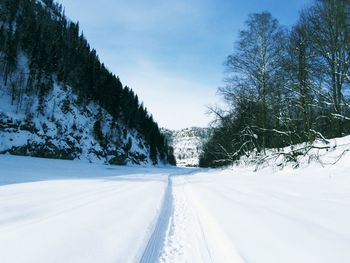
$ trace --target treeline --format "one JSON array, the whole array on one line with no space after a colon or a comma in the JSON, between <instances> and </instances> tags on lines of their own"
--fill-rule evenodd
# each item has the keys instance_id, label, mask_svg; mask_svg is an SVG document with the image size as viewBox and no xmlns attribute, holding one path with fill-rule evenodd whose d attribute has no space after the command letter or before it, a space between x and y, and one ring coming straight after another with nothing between
<instances>
[{"instance_id":1,"label":"treeline","mask_svg":"<svg viewBox=\"0 0 350 263\"><path fill-rule=\"evenodd\" d=\"M136 94L129 87L124 87L118 77L111 73L99 59L95 50L90 47L86 39L79 29L79 24L73 22L66 18L62 6L51 0L0 0L0 68L5 86L11 86L13 100L20 102L23 95L37 95L39 99L38 111L43 112L42 100L53 88L54 82L59 82L63 87L70 86L78 96L79 102L83 105L91 101L96 102L110 113L117 120L121 120L129 129L136 129L150 146L150 156L154 163L157 163L157 156L166 161L169 155L167 143L157 124L144 106L140 103ZM23 58L22 53L29 59L29 72L21 72L22 76L18 77L18 66ZM15 83L12 78L14 73L17 74Z\"/></svg>"},{"instance_id":2,"label":"treeline","mask_svg":"<svg viewBox=\"0 0 350 263\"><path fill-rule=\"evenodd\" d=\"M216 124L212 137L205 146L199 165L216 167L229 164L244 155L249 156L253 150L264 155L266 148L279 148L303 142L312 142L317 139L321 139L339 137L350 134L350 89L350 0L316 0L311 6L301 11L299 19L291 29L284 28L267 12L250 15L245 24L245 28L240 32L233 54L229 55L226 61L226 71L225 86L218 89L227 104L225 110L213 107L212 111L216 116Z\"/></svg>"}]
</instances>

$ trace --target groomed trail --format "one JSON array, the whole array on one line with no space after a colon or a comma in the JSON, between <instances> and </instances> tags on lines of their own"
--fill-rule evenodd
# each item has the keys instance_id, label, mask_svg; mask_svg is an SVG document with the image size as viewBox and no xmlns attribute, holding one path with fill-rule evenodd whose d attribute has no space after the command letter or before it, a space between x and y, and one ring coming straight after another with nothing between
<instances>
[{"instance_id":1,"label":"groomed trail","mask_svg":"<svg viewBox=\"0 0 350 263\"><path fill-rule=\"evenodd\" d=\"M171 201L173 205L173 210L170 217L167 234L161 254L159 258L159 262L169 263L172 262L202 262L206 263L217 262L235 262L240 263L244 261L237 252L234 245L230 241L220 227L193 192L190 185L185 176L177 176L171 178L173 187L173 200Z\"/></svg>"},{"instance_id":2,"label":"groomed trail","mask_svg":"<svg viewBox=\"0 0 350 263\"><path fill-rule=\"evenodd\" d=\"M169 184L172 188L164 200L163 206L166 216L159 218L162 229L161 235L155 234L152 239L158 240L159 257L153 256L151 260L142 262L178 263L203 262L229 263L258 262L274 263L284 262L288 263L303 262L307 263L314 262L350 262L350 178L346 176L344 167L329 170L315 166L311 173L308 169L297 171L288 169L280 175L265 171L257 174L245 169L217 171L201 171L188 175L171 175ZM169 224L164 235L164 226L165 219ZM172 192L172 198L168 197Z\"/></svg>"},{"instance_id":3,"label":"groomed trail","mask_svg":"<svg viewBox=\"0 0 350 263\"><path fill-rule=\"evenodd\" d=\"M200 203L187 187L188 183L184 177L189 175L176 174L178 175L168 175L168 184L164 196L162 207L155 225L154 230L139 263L166 262L235 262L239 263L244 262L235 251L233 246L208 213L200 204Z\"/></svg>"},{"instance_id":4,"label":"groomed trail","mask_svg":"<svg viewBox=\"0 0 350 263\"><path fill-rule=\"evenodd\" d=\"M247 168L239 168L223 170L211 170L143 167L114 167L67 161L50 160L2 155L0 159L0 263L49 263L53 262L78 263L102 262L107 263L199 263L203 262L228 263L258 262L267 263L311 263L350 262L350 178L348 174L350 163L345 160L330 168L313 167L298 170L286 169L277 173L267 170L255 173Z\"/></svg>"}]
</instances>

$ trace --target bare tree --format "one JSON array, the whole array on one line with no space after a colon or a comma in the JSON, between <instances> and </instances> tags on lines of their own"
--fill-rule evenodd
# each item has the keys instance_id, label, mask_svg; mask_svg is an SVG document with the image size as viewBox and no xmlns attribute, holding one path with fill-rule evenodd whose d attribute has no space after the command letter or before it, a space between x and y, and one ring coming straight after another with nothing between
<instances>
[{"instance_id":1,"label":"bare tree","mask_svg":"<svg viewBox=\"0 0 350 263\"><path fill-rule=\"evenodd\" d=\"M321 66L318 62L316 53L311 44L311 35L309 28L308 21L302 17L301 17L297 24L292 28L289 34L286 56L283 59L283 66L288 79L285 83L285 88L289 98L290 102L294 107L289 114L290 118L294 118L293 123L302 134L300 134L301 139L311 141L315 139L314 133L312 131L314 128L314 120L317 107L317 97L320 93L318 81L322 76L322 70L320 71Z\"/></svg>"},{"instance_id":2,"label":"bare tree","mask_svg":"<svg viewBox=\"0 0 350 263\"><path fill-rule=\"evenodd\" d=\"M279 82L280 59L284 44L285 32L276 19L275 19L267 12L256 14L252 14L246 22L246 29L240 32L239 39L236 45L236 51L227 58L226 65L228 77L226 79L226 86L219 91L224 95L225 99L231 103L242 94L254 101L259 105L260 113L257 126L261 128L261 147L263 151L267 144L267 136L266 132L269 128L268 121L269 123L268 109L274 99Z\"/></svg>"},{"instance_id":3,"label":"bare tree","mask_svg":"<svg viewBox=\"0 0 350 263\"><path fill-rule=\"evenodd\" d=\"M350 49L349 45L350 41L349 12L348 14L349 0L318 0L313 6L304 12L305 19L309 20L309 28L312 33L312 45L318 54L320 59L323 64L325 72L325 82L329 91L333 110L334 123L336 131L335 136L342 136L343 132L342 121L341 116L343 116L344 108L344 92L346 77L349 70Z\"/></svg>"}]
</instances>

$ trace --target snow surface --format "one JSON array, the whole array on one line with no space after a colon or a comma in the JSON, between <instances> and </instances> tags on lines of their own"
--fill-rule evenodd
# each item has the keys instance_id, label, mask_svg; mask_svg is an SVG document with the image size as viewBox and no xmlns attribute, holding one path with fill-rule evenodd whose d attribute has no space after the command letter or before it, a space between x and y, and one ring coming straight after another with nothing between
<instances>
[{"instance_id":1,"label":"snow surface","mask_svg":"<svg viewBox=\"0 0 350 263\"><path fill-rule=\"evenodd\" d=\"M255 173L246 169L237 169L197 174L193 176L180 177L174 178L174 206L176 211L173 223L169 230L170 234L165 247L161 262L264 262L268 263L279 262L350 262L350 179L348 173L344 173L343 169L314 168L301 171L289 170L275 174L265 171Z\"/></svg>"},{"instance_id":2,"label":"snow surface","mask_svg":"<svg viewBox=\"0 0 350 263\"><path fill-rule=\"evenodd\" d=\"M178 169L119 167L91 164L80 161L65 161L0 155L0 262L137 262L141 256L151 233L162 204L162 198L167 187L168 173L182 171Z\"/></svg>"},{"instance_id":3,"label":"snow surface","mask_svg":"<svg viewBox=\"0 0 350 263\"><path fill-rule=\"evenodd\" d=\"M254 167L240 166L222 170L205 170L186 168L115 167L76 161L52 160L4 155L0 155L0 254L2 263L25 262L173 262L266 262L270 263L307 262L350 262L350 158L346 155L334 165L323 167L317 163L298 169L287 167L281 171L269 168L254 172Z\"/></svg>"}]
</instances>

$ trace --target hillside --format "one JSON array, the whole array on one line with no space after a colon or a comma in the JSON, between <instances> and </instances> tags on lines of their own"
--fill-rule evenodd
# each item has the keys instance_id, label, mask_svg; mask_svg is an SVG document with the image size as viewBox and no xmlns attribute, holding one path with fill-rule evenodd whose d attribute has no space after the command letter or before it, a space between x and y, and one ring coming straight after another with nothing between
<instances>
[{"instance_id":1,"label":"hillside","mask_svg":"<svg viewBox=\"0 0 350 263\"><path fill-rule=\"evenodd\" d=\"M174 131L163 129L162 131L168 139L170 147L171 145L174 149L174 154L178 166L197 167L199 164L199 157L202 151L203 145L210 135L210 129L208 128L191 127L176 131Z\"/></svg>"},{"instance_id":2,"label":"hillside","mask_svg":"<svg viewBox=\"0 0 350 263\"><path fill-rule=\"evenodd\" d=\"M93 162L104 162L112 164L144 164L151 163L149 156L149 150L146 143L135 130L129 130L123 125L113 120L112 116L95 103L90 103L86 106L78 106L77 101L77 96L72 93L71 89L63 90L57 83L44 101L45 106L43 114L37 114L38 98L25 97L22 102L25 107L17 109L17 105L11 105L11 99L4 86L0 86L0 153L7 153L19 155L29 155L39 157L66 159L84 159Z\"/></svg>"},{"instance_id":3,"label":"hillside","mask_svg":"<svg viewBox=\"0 0 350 263\"><path fill-rule=\"evenodd\" d=\"M33 1L21 0L6 0L0 2L0 153L5 153L64 159L82 159L113 164L166 164L171 155L168 151L167 143L152 116L139 100L137 95L128 87L123 85L120 80L101 63L95 50L91 48L81 31L78 24L70 21L64 14L63 8L52 0Z\"/></svg>"}]
</instances>

